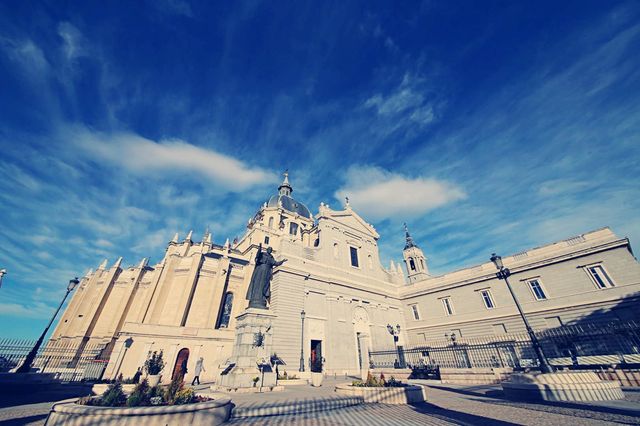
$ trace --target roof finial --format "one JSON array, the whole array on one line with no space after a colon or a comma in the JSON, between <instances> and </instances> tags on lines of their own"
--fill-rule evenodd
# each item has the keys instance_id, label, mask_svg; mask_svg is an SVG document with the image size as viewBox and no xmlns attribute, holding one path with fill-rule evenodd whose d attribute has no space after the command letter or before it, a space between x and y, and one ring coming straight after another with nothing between
<instances>
[{"instance_id":1,"label":"roof finial","mask_svg":"<svg viewBox=\"0 0 640 426\"><path fill-rule=\"evenodd\" d=\"M205 244L211 244L212 240L211 238L211 234L209 226L207 226L203 239L202 243Z\"/></svg>"},{"instance_id":2,"label":"roof finial","mask_svg":"<svg viewBox=\"0 0 640 426\"><path fill-rule=\"evenodd\" d=\"M348 210L350 207L349 197L345 196L345 206Z\"/></svg>"},{"instance_id":3,"label":"roof finial","mask_svg":"<svg viewBox=\"0 0 640 426\"><path fill-rule=\"evenodd\" d=\"M408 228L406 222L404 223L405 237L406 239L405 250L412 247L418 247L415 243L413 239L409 233Z\"/></svg>"},{"instance_id":4,"label":"roof finial","mask_svg":"<svg viewBox=\"0 0 640 426\"><path fill-rule=\"evenodd\" d=\"M293 191L293 189L290 183L289 182L288 177L289 175L288 170L287 168L283 174L284 178L282 183L281 184L278 188L279 192L279 195L283 195L290 196Z\"/></svg>"},{"instance_id":5,"label":"roof finial","mask_svg":"<svg viewBox=\"0 0 640 426\"><path fill-rule=\"evenodd\" d=\"M113 267L118 268L120 268L123 260L123 257L119 257L116 261L114 265L113 266Z\"/></svg>"}]
</instances>

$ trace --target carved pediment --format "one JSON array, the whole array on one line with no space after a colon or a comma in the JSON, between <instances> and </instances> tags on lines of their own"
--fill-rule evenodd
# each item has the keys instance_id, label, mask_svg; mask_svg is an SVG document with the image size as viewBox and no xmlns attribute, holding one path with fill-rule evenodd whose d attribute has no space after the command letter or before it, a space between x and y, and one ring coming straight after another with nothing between
<instances>
[{"instance_id":1,"label":"carved pediment","mask_svg":"<svg viewBox=\"0 0 640 426\"><path fill-rule=\"evenodd\" d=\"M343 211L332 211L324 217L328 219L332 220L349 229L371 237L376 240L380 237L374 228L351 209L348 209ZM323 220L325 218L320 218L319 221Z\"/></svg>"}]
</instances>

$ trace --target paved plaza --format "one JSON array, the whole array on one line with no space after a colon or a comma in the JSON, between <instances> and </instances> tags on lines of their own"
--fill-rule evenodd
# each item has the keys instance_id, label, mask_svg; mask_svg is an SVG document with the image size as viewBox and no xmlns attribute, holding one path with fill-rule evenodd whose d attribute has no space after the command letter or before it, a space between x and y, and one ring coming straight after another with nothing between
<instances>
[{"instance_id":1,"label":"paved plaza","mask_svg":"<svg viewBox=\"0 0 640 426\"><path fill-rule=\"evenodd\" d=\"M640 424L640 391L631 389L625 390L626 400L602 403L529 403L509 401L502 398L500 387L495 385L471 386L447 385L434 381L414 381L427 386L428 403L409 405L357 404L335 394L334 385L345 379L327 379L322 387L298 386L287 387L283 392L255 394L231 394L233 401L236 406L230 424L267 425L291 424L302 425L406 425L555 425L562 426L575 425ZM0 402L0 425L43 425L52 402L69 396L59 390L54 393L32 394L27 397L3 396ZM195 387L204 390L206 386ZM271 413L285 413L277 416ZM285 414L292 411L298 414Z\"/></svg>"}]
</instances>

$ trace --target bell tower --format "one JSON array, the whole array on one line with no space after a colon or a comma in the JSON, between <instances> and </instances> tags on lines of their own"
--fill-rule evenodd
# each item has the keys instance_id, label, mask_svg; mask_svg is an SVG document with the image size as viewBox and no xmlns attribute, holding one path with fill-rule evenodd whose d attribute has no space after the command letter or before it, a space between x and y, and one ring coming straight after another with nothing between
<instances>
[{"instance_id":1,"label":"bell tower","mask_svg":"<svg viewBox=\"0 0 640 426\"><path fill-rule=\"evenodd\" d=\"M411 284L428 278L428 273L427 260L423 252L415 243L412 237L410 235L406 223L404 223L406 243L403 252L403 256L406 268L408 274L409 284Z\"/></svg>"}]
</instances>

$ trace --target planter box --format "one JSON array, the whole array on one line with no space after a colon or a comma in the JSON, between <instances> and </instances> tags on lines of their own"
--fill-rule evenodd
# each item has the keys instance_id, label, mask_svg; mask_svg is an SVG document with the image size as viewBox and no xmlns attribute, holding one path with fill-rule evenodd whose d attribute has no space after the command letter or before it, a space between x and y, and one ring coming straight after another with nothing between
<instances>
[{"instance_id":1,"label":"planter box","mask_svg":"<svg viewBox=\"0 0 640 426\"><path fill-rule=\"evenodd\" d=\"M323 373L318 373L312 372L311 375L311 382L312 386L317 387L318 387L322 386L323 378Z\"/></svg>"},{"instance_id":2,"label":"planter box","mask_svg":"<svg viewBox=\"0 0 640 426\"><path fill-rule=\"evenodd\" d=\"M426 400L424 389L421 385L409 385L405 387L391 387L387 388L381 387L358 387L345 383L336 386L335 391L339 394L347 396L363 398L365 403L405 404L411 403L422 402Z\"/></svg>"},{"instance_id":3,"label":"planter box","mask_svg":"<svg viewBox=\"0 0 640 426\"><path fill-rule=\"evenodd\" d=\"M46 422L47 426L67 426L85 424L108 426L126 425L130 426L149 425L220 425L229 419L231 411L231 399L225 398L206 402L171 406L129 407L101 407L85 406L76 404L77 398L61 401L53 405Z\"/></svg>"},{"instance_id":4,"label":"planter box","mask_svg":"<svg viewBox=\"0 0 640 426\"><path fill-rule=\"evenodd\" d=\"M503 394L508 398L535 401L543 400L548 401L603 401L616 400L625 398L618 382L612 381L603 381L593 372L554 372L556 373L513 374L508 381L502 382Z\"/></svg>"}]
</instances>

